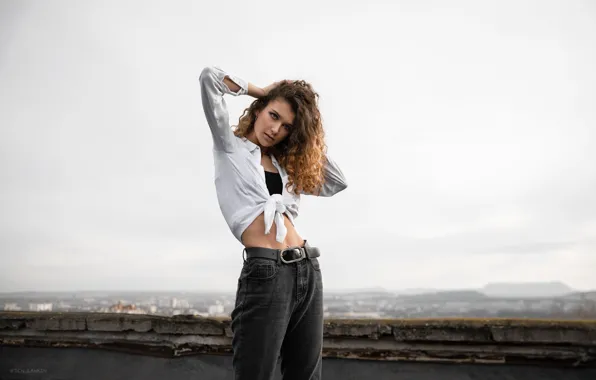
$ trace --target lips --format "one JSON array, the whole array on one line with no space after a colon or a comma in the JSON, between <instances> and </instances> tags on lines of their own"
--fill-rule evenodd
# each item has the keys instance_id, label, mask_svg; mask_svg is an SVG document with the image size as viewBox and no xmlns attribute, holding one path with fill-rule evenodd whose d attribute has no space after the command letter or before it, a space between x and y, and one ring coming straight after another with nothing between
<instances>
[{"instance_id":1,"label":"lips","mask_svg":"<svg viewBox=\"0 0 596 380\"><path fill-rule=\"evenodd\" d=\"M269 140L274 141L274 137L273 139L272 137L265 133L264 135L269 139Z\"/></svg>"}]
</instances>

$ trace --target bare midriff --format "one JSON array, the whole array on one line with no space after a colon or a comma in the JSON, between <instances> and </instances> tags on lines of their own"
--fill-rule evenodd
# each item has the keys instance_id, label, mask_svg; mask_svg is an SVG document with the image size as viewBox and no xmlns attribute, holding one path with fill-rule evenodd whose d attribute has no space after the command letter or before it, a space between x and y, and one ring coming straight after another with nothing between
<instances>
[{"instance_id":1,"label":"bare midriff","mask_svg":"<svg viewBox=\"0 0 596 380\"><path fill-rule=\"evenodd\" d=\"M281 243L276 240L276 236L277 228L274 222L268 235L264 233L265 226L264 219L264 214L260 214L249 226L243 233L241 237L242 243L245 247L260 247L278 249L284 249L290 247L302 246L304 244L304 240L300 237L289 218L284 213L284 224L287 230L287 233L283 242Z\"/></svg>"}]
</instances>

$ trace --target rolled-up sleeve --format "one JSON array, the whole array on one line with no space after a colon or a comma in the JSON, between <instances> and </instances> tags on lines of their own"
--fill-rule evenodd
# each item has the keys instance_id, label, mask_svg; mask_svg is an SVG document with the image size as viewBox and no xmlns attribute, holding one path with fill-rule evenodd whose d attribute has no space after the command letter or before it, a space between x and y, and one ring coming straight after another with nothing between
<instances>
[{"instance_id":1,"label":"rolled-up sleeve","mask_svg":"<svg viewBox=\"0 0 596 380\"><path fill-rule=\"evenodd\" d=\"M236 139L232 132L229 120L229 115L224 97L225 94L236 96L248 94L248 85L246 81L241 78L230 74L215 66L203 68L199 78L201 90L201 96L203 108L213 139L214 149L230 152L234 150L236 143ZM241 88L236 92L232 92L223 81L226 76Z\"/></svg>"},{"instance_id":2,"label":"rolled-up sleeve","mask_svg":"<svg viewBox=\"0 0 596 380\"><path fill-rule=\"evenodd\" d=\"M347 183L344 175L340 168L334 160L328 155L325 156L326 162L324 169L324 183L323 183L319 193L304 193L310 195L315 195L323 197L329 197L334 195L346 189L347 187Z\"/></svg>"}]
</instances>

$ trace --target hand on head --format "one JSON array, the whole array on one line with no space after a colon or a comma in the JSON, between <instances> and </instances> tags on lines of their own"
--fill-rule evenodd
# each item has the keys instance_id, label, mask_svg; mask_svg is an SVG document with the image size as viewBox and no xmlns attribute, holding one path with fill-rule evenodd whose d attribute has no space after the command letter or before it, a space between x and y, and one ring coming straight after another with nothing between
<instances>
[{"instance_id":1,"label":"hand on head","mask_svg":"<svg viewBox=\"0 0 596 380\"><path fill-rule=\"evenodd\" d=\"M263 96L266 96L271 90L279 85L283 84L287 84L293 82L290 80L280 80L282 81L277 81L263 88Z\"/></svg>"}]
</instances>

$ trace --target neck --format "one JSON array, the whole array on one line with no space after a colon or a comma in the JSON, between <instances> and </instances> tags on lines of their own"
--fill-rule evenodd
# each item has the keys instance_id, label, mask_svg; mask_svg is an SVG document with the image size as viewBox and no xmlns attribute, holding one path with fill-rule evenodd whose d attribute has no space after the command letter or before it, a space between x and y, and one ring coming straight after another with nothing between
<instances>
[{"instance_id":1,"label":"neck","mask_svg":"<svg viewBox=\"0 0 596 380\"><path fill-rule=\"evenodd\" d=\"M261 145L259 143L255 135L254 130L252 132L245 136L246 138L247 139L259 147L261 151L261 155L263 156L271 154L268 147L264 147Z\"/></svg>"},{"instance_id":2,"label":"neck","mask_svg":"<svg viewBox=\"0 0 596 380\"><path fill-rule=\"evenodd\" d=\"M254 131L251 132L244 137L256 145L260 146L256 137L254 133Z\"/></svg>"}]
</instances>

